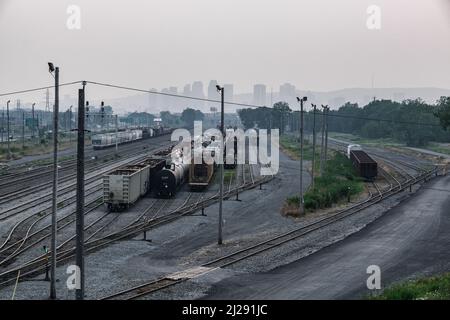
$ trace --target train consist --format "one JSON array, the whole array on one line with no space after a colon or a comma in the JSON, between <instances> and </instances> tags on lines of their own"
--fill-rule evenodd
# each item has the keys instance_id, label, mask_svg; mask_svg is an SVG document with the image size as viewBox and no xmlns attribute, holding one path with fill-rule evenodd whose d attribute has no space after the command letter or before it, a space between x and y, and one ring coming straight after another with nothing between
<instances>
[{"instance_id":1,"label":"train consist","mask_svg":"<svg viewBox=\"0 0 450 320\"><path fill-rule=\"evenodd\" d=\"M360 176L369 181L375 180L378 174L377 162L372 159L365 151L363 151L361 145L349 145L347 148L347 156L350 160Z\"/></svg>"},{"instance_id":2,"label":"train consist","mask_svg":"<svg viewBox=\"0 0 450 320\"><path fill-rule=\"evenodd\" d=\"M149 194L155 190L158 182L156 178L161 170L166 166L167 158L170 154L171 149L166 151L168 152L152 156L135 165L127 165L103 175L103 199L109 210L115 211L127 208L134 204L140 198Z\"/></svg>"},{"instance_id":3,"label":"train consist","mask_svg":"<svg viewBox=\"0 0 450 320\"><path fill-rule=\"evenodd\" d=\"M205 155L209 155L209 158L213 158L216 152L220 152L221 147L220 142L213 140L212 141L204 142L202 150L202 163L195 163L192 160L189 169L189 187L194 191L205 189L211 182L218 167L217 162L205 161ZM225 169L232 169L236 168L237 160L237 138L231 135L235 131L232 129L227 129L227 132L224 151L224 165ZM234 150L227 150L226 145L229 143L229 139L234 139ZM234 161L230 162L227 161L227 155L231 155ZM194 156L195 151L193 153Z\"/></svg>"},{"instance_id":4,"label":"train consist","mask_svg":"<svg viewBox=\"0 0 450 320\"><path fill-rule=\"evenodd\" d=\"M201 151L204 163L196 164L191 160L191 164L183 163L183 159L182 148L175 148L171 147L156 153L138 164L124 166L110 172L103 176L103 198L105 203L111 211L123 209L127 208L134 204L138 199L147 195L153 194L157 197L168 198L175 196L178 191L185 182L189 181L190 188L194 190L203 189L207 187L212 181L218 164L214 162L205 161L205 155L209 154L210 158L214 158L216 152L221 152L221 142L213 140L203 143ZM225 168L236 168L237 142L235 139L233 162L225 163ZM194 141L191 141L191 149L194 145ZM223 153L226 155L226 148Z\"/></svg>"},{"instance_id":5,"label":"train consist","mask_svg":"<svg viewBox=\"0 0 450 320\"><path fill-rule=\"evenodd\" d=\"M94 150L105 149L105 148L114 147L116 144L116 139L118 145L135 142L143 139L147 139L152 138L163 135L172 133L174 129L168 128L159 127L157 128L153 128L135 129L123 131L119 131L116 136L116 132L110 133L106 133L94 135L92 138L92 145Z\"/></svg>"},{"instance_id":6,"label":"train consist","mask_svg":"<svg viewBox=\"0 0 450 320\"><path fill-rule=\"evenodd\" d=\"M127 131L121 131L117 133L107 133L94 135L92 138L92 145L94 150L102 149L112 147L116 145L116 140L119 145L136 141L142 139L143 135L143 130L129 130Z\"/></svg>"},{"instance_id":7,"label":"train consist","mask_svg":"<svg viewBox=\"0 0 450 320\"><path fill-rule=\"evenodd\" d=\"M175 195L178 190L184 183L188 172L189 165L182 162L182 154L180 150L176 150L171 153L171 160L168 160L165 167L163 169L156 173L155 180L155 194L159 197L169 198Z\"/></svg>"}]
</instances>

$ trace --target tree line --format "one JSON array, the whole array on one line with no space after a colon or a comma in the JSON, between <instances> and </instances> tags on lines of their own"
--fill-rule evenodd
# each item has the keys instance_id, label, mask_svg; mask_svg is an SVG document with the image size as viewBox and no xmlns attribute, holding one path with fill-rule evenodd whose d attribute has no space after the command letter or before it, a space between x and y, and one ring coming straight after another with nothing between
<instances>
[{"instance_id":1,"label":"tree line","mask_svg":"<svg viewBox=\"0 0 450 320\"><path fill-rule=\"evenodd\" d=\"M369 139L390 138L410 146L425 146L429 141L440 142L450 142L450 103L450 97L442 97L434 104L427 104L422 99L406 100L401 103L389 100L375 100L361 108L355 103L347 103L336 110L330 110L328 114L328 123L329 131L353 134ZM272 108L265 107L241 109L237 112L245 128L279 129L282 135L286 130L298 131L300 119L299 111L293 111L286 102L276 102ZM306 132L312 132L314 114L311 110L304 113L304 127ZM322 125L323 118L323 111L319 108L316 112L315 116L316 130L319 131Z\"/></svg>"}]
</instances>

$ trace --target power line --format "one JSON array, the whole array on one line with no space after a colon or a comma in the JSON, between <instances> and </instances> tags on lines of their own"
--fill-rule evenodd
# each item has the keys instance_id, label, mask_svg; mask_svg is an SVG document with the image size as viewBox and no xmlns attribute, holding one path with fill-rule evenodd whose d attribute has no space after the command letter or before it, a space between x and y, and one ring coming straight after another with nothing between
<instances>
[{"instance_id":1,"label":"power line","mask_svg":"<svg viewBox=\"0 0 450 320\"><path fill-rule=\"evenodd\" d=\"M178 98L188 99L193 100L206 102L217 103L221 103L221 100L218 100L203 98L174 94L154 91L136 88L122 86L111 84L97 82L91 81L86 81L86 83L101 86L114 88L145 93L160 95ZM265 107L267 106L248 104L243 103L229 102L225 101L224 104L256 108Z\"/></svg>"},{"instance_id":2,"label":"power line","mask_svg":"<svg viewBox=\"0 0 450 320\"><path fill-rule=\"evenodd\" d=\"M183 99L215 103L221 103L221 100L209 99L169 93L159 92L150 90L118 85L92 81L73 81L75 82L63 83L58 86L66 86L83 83L84 82L94 85L113 88L144 93L166 96ZM442 127L439 124L431 123L413 122L378 118L374 118L357 116L340 114L335 114L334 112L327 115L330 117L356 119L370 121L387 122L392 123L413 125L422 126ZM47 86L49 87L44 87L25 90L0 94L0 97L3 96L18 94L31 92L54 88L54 86ZM224 101L224 104L252 108L268 108L267 106L234 102L228 101ZM324 113L318 112L315 113L323 117ZM304 113L308 113L307 111L303 111Z\"/></svg>"},{"instance_id":3,"label":"power line","mask_svg":"<svg viewBox=\"0 0 450 320\"><path fill-rule=\"evenodd\" d=\"M36 88L24 90L12 92L2 93L0 93L0 97L3 96L7 96L11 95L27 93L31 92L40 91L48 89L52 89L55 87L53 86L48 86L44 87ZM73 81L75 82L64 83L60 84L59 87L72 85L82 83L82 81Z\"/></svg>"},{"instance_id":4,"label":"power line","mask_svg":"<svg viewBox=\"0 0 450 320\"><path fill-rule=\"evenodd\" d=\"M102 86L120 89L139 92L173 97L178 98L188 99L207 102L217 103L221 103L221 100L208 99L168 93L159 92L155 91L136 88L116 85L91 81L87 81L87 83ZM402 124L418 125L429 126L433 126L440 127L440 124L425 123L415 122L401 121L386 119L374 118L362 117L347 115L340 115L331 113L327 116L332 117L348 118L372 121L388 122ZM262 108L267 106L258 105L241 103L231 102L226 101L223 103L230 105L242 106L252 108ZM322 116L325 115L322 113L316 113ZM305 113L307 111L302 111Z\"/></svg>"}]
</instances>

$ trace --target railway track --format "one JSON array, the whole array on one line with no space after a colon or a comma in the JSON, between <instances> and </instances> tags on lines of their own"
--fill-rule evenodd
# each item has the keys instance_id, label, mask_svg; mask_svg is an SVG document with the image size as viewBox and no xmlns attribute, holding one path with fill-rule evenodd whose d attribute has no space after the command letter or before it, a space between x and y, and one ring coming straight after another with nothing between
<instances>
[{"instance_id":1,"label":"railway track","mask_svg":"<svg viewBox=\"0 0 450 320\"><path fill-rule=\"evenodd\" d=\"M28 199L14 206L1 211L0 214L0 221L4 221L29 209L45 203L51 200L52 194L50 190L46 195L41 195L35 198ZM154 148L147 150L147 153L143 154L139 151L132 154L126 159L121 159L107 166L112 166L107 169L103 169L85 180L85 184L93 183L101 178L103 174L125 163L135 163L140 161L149 156L148 152L155 152L166 147L165 143L162 148L160 144ZM76 182L74 181L69 184L62 187L58 190L58 196L60 197L75 191ZM30 193L34 194L39 191L47 188L47 186L39 186L38 188L34 187L27 191L21 196L27 195ZM0 200L0 204L11 201L3 199L4 200ZM66 181L73 180L74 177L72 177ZM103 168L106 166L104 165L98 167ZM8 198L14 196L9 194ZM14 194L16 198L18 194ZM93 172L89 172L88 175Z\"/></svg>"},{"instance_id":2,"label":"railway track","mask_svg":"<svg viewBox=\"0 0 450 320\"><path fill-rule=\"evenodd\" d=\"M423 172L414 177L406 177L404 174L405 179L401 181L383 169L381 170L383 179L389 184L383 191L376 183L372 183L373 190L369 190L369 197L366 199L343 210L338 211L328 216L319 219L315 221L270 238L256 244L215 259L201 265L199 275L204 274L219 268L224 268L255 256L261 253L275 248L299 238L349 217L379 202L404 190L412 184L422 181L427 177L435 173L437 169L433 169ZM138 299L190 279L190 277L175 277L169 276L147 282L143 284L102 298L102 300L116 300L114 299L127 300Z\"/></svg>"},{"instance_id":3,"label":"railway track","mask_svg":"<svg viewBox=\"0 0 450 320\"><path fill-rule=\"evenodd\" d=\"M191 214L201 208L206 207L218 201L218 192L216 194L206 199L199 198L193 199L189 198L180 206L176 209L165 215L159 216L152 210L153 214L149 219L140 219L134 223L130 224L118 231L110 233L104 236L93 238L99 233L94 231L88 237L85 242L85 251L86 253L95 251L117 241L129 238L150 229L176 220L184 216ZM45 272L45 266L47 262L47 254L42 254L32 260L4 272L0 273L0 287L3 287L16 280L17 274L20 269L20 279L31 277ZM58 266L59 265L74 258L75 248L73 245L74 236L58 246L57 251ZM224 195L229 196L234 193L247 189L253 188L260 183L265 183L273 177L269 177L254 182L254 184L248 183L231 189ZM100 228L104 229L104 225ZM162 211L157 209L157 212Z\"/></svg>"},{"instance_id":4,"label":"railway track","mask_svg":"<svg viewBox=\"0 0 450 320\"><path fill-rule=\"evenodd\" d=\"M7 174L0 176L0 205L8 202L18 196L24 196L32 194L51 186L52 182L51 179L53 168L42 167L27 171ZM101 151L102 153L98 154L99 151L91 151L91 155L86 155L85 162L87 173L97 170L105 166L112 165L117 162L123 161L124 156L129 157L147 151L155 149L148 146L148 139L140 142L139 145L134 144L130 144L122 146L116 158L114 151L109 150ZM59 183L67 182L76 177L76 159L72 159L61 162ZM154 144L159 147L169 144L168 142ZM35 185L29 185L34 181L38 183ZM42 177L48 177L44 182ZM92 155L97 158L92 159ZM14 181L13 185L10 181Z\"/></svg>"}]
</instances>

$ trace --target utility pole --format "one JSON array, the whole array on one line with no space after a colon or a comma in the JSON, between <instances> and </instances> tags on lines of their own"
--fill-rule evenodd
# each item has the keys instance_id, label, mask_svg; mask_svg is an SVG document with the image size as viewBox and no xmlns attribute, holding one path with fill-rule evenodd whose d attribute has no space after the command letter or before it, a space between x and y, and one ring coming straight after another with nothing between
<instances>
[{"instance_id":1,"label":"utility pole","mask_svg":"<svg viewBox=\"0 0 450 320\"><path fill-rule=\"evenodd\" d=\"M22 149L25 149L25 113L23 110L22 115Z\"/></svg>"},{"instance_id":2,"label":"utility pole","mask_svg":"<svg viewBox=\"0 0 450 320\"><path fill-rule=\"evenodd\" d=\"M321 140L321 144L320 163L320 174L323 175L323 171L324 161L323 156L324 158L324 146L325 128L325 116L326 106L325 108L323 104L322 106L323 110L322 115L322 121Z\"/></svg>"},{"instance_id":3,"label":"utility pole","mask_svg":"<svg viewBox=\"0 0 450 320\"><path fill-rule=\"evenodd\" d=\"M224 159L225 161L224 150L225 143L224 141L225 137L224 122L224 88L217 85L216 88L221 94L221 132L222 136L221 143L221 150L222 160L220 164L220 191L219 214L219 221L218 240L218 244L221 245L223 241L222 237L223 219L223 200L224 178Z\"/></svg>"},{"instance_id":4,"label":"utility pole","mask_svg":"<svg viewBox=\"0 0 450 320\"><path fill-rule=\"evenodd\" d=\"M78 128L77 157L77 185L76 202L77 200L76 209L76 265L78 266L80 273L80 289L76 289L76 300L83 300L84 298L85 281L84 276L84 205L85 198L84 191L84 152L85 130L85 88L86 82L83 82L83 89L79 89L78 98Z\"/></svg>"},{"instance_id":5,"label":"utility pole","mask_svg":"<svg viewBox=\"0 0 450 320\"><path fill-rule=\"evenodd\" d=\"M33 103L32 106L32 137L34 141L35 138L35 115L34 111L35 103Z\"/></svg>"},{"instance_id":6,"label":"utility pole","mask_svg":"<svg viewBox=\"0 0 450 320\"><path fill-rule=\"evenodd\" d=\"M11 157L10 144L10 129L9 112L9 108L10 100L8 100L7 103L7 143L8 155L8 159L12 158Z\"/></svg>"},{"instance_id":7,"label":"utility pole","mask_svg":"<svg viewBox=\"0 0 450 320\"><path fill-rule=\"evenodd\" d=\"M305 97L301 98L297 97L297 100L300 104L300 189L299 208L300 214L304 214L304 204L303 183L303 142L304 126L303 119L304 121L303 110L303 104L306 100L307 102L307 97Z\"/></svg>"},{"instance_id":8,"label":"utility pole","mask_svg":"<svg viewBox=\"0 0 450 320\"><path fill-rule=\"evenodd\" d=\"M324 163L326 163L327 159L328 140L328 117L329 109L328 105L324 107L326 111L325 114L325 144L324 159Z\"/></svg>"},{"instance_id":9,"label":"utility pole","mask_svg":"<svg viewBox=\"0 0 450 320\"><path fill-rule=\"evenodd\" d=\"M2 124L1 137L1 141L3 144L4 138L4 109L3 107L2 116Z\"/></svg>"},{"instance_id":10,"label":"utility pole","mask_svg":"<svg viewBox=\"0 0 450 320\"><path fill-rule=\"evenodd\" d=\"M115 133L116 137L115 137L116 139L115 148L116 156L118 153L118 116L116 113L115 118Z\"/></svg>"},{"instance_id":11,"label":"utility pole","mask_svg":"<svg viewBox=\"0 0 450 320\"><path fill-rule=\"evenodd\" d=\"M312 188L314 188L314 184L315 162L315 157L316 139L316 128L315 130L316 122L316 105L314 104L312 104L313 108L313 146L312 165Z\"/></svg>"},{"instance_id":12,"label":"utility pole","mask_svg":"<svg viewBox=\"0 0 450 320\"><path fill-rule=\"evenodd\" d=\"M68 127L69 131L68 129L69 135L69 141L71 147L72 139L72 127L71 123L72 119L72 110L73 106L71 105L69 108L69 125Z\"/></svg>"},{"instance_id":13,"label":"utility pole","mask_svg":"<svg viewBox=\"0 0 450 320\"><path fill-rule=\"evenodd\" d=\"M49 70L52 75L54 71L55 85L55 101L53 115L53 142L54 146L53 155L53 190L52 207L51 250L51 278L50 295L50 299L56 299L56 255L57 217L57 203L58 181L58 125L59 103L59 67L54 67L53 63L49 63Z\"/></svg>"}]
</instances>

